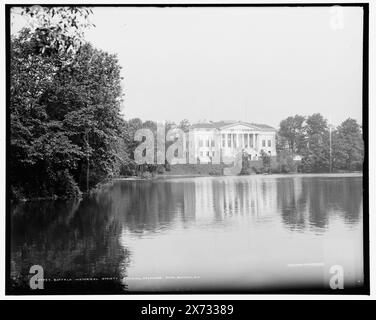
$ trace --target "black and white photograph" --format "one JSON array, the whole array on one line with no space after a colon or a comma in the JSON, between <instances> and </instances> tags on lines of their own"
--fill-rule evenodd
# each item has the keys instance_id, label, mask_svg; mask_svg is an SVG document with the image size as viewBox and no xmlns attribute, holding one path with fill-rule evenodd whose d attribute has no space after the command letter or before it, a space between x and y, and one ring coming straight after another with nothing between
<instances>
[{"instance_id":1,"label":"black and white photograph","mask_svg":"<svg viewBox=\"0 0 376 320\"><path fill-rule=\"evenodd\" d=\"M6 5L7 102L6 177L7 218L6 295L48 295L217 294L369 294L368 183L368 3L303 4L184 4L122 5L118 4ZM231 315L233 306L225 305L221 314Z\"/></svg>"}]
</instances>

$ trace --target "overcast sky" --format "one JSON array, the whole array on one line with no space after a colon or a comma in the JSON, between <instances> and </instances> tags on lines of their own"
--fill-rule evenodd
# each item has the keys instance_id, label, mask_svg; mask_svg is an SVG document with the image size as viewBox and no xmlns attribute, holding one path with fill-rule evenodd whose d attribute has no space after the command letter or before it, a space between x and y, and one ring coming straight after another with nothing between
<instances>
[{"instance_id":1,"label":"overcast sky","mask_svg":"<svg viewBox=\"0 0 376 320\"><path fill-rule=\"evenodd\" d=\"M139 117L143 119L180 121L185 118L193 122L203 119L212 120L243 120L277 126L282 119L295 114L308 115L319 111L336 125L350 116L361 122L362 108L362 9L356 7L334 12L329 8L290 7L282 8L120 8L93 8L94 14L90 20L97 26L86 33L86 38L97 47L112 53L117 53L122 69L125 95L123 111L126 118ZM333 19L341 19L336 25Z\"/></svg>"}]
</instances>

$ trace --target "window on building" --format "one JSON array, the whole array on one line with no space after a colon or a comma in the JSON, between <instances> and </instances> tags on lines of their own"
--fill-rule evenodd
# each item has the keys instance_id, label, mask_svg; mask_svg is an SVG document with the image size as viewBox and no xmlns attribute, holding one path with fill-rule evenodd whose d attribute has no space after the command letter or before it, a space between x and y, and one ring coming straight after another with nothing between
<instances>
[{"instance_id":1,"label":"window on building","mask_svg":"<svg viewBox=\"0 0 376 320\"><path fill-rule=\"evenodd\" d=\"M203 142L200 138L199 140L199 147L202 147L203 146Z\"/></svg>"},{"instance_id":2,"label":"window on building","mask_svg":"<svg viewBox=\"0 0 376 320\"><path fill-rule=\"evenodd\" d=\"M215 146L215 142L213 138L211 141L211 147L214 147Z\"/></svg>"},{"instance_id":3,"label":"window on building","mask_svg":"<svg viewBox=\"0 0 376 320\"><path fill-rule=\"evenodd\" d=\"M266 141L264 140L262 140L262 147L265 147L266 145Z\"/></svg>"},{"instance_id":4,"label":"window on building","mask_svg":"<svg viewBox=\"0 0 376 320\"><path fill-rule=\"evenodd\" d=\"M210 140L208 140L210 139L206 140L206 145L208 148L210 144Z\"/></svg>"},{"instance_id":5,"label":"window on building","mask_svg":"<svg viewBox=\"0 0 376 320\"><path fill-rule=\"evenodd\" d=\"M213 150L212 155L214 158L215 156L215 152Z\"/></svg>"},{"instance_id":6,"label":"window on building","mask_svg":"<svg viewBox=\"0 0 376 320\"><path fill-rule=\"evenodd\" d=\"M271 147L271 140L268 140L268 147Z\"/></svg>"},{"instance_id":7,"label":"window on building","mask_svg":"<svg viewBox=\"0 0 376 320\"><path fill-rule=\"evenodd\" d=\"M207 150L206 154L209 158L210 155L209 150L208 152Z\"/></svg>"}]
</instances>

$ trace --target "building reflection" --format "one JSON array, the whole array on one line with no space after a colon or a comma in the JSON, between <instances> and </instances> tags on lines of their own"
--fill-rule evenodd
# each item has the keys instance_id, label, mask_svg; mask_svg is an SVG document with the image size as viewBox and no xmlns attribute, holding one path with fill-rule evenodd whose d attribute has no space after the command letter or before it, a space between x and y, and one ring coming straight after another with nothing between
<instances>
[{"instance_id":1,"label":"building reflection","mask_svg":"<svg viewBox=\"0 0 376 320\"><path fill-rule=\"evenodd\" d=\"M277 210L277 196L275 180L263 180L255 178L240 178L227 177L219 179L203 179L195 183L195 195L196 203L195 210L197 219L206 219L211 218L219 220L234 216L245 216L250 215L256 217L265 217L274 214Z\"/></svg>"},{"instance_id":2,"label":"building reflection","mask_svg":"<svg viewBox=\"0 0 376 320\"><path fill-rule=\"evenodd\" d=\"M244 177L216 177L146 181L135 180L116 184L111 188L111 192L104 192L96 199L100 203L110 202L111 210L122 223L124 227L131 232L138 233L172 228L174 224L182 224L187 226L191 223L202 221L223 221L230 218L249 216L256 220L265 221L269 219L281 219L285 227L291 230L304 230L312 228L319 230L327 228L331 217L339 217L349 224L358 222L360 218L362 199L361 178L357 181L331 178L303 177L279 177L248 176Z\"/></svg>"}]
</instances>

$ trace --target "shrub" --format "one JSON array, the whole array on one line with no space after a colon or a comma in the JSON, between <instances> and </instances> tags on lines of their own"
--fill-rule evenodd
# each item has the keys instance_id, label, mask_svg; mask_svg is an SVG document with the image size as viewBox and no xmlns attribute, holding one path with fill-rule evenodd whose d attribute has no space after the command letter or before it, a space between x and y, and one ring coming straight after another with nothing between
<instances>
[{"instance_id":1,"label":"shrub","mask_svg":"<svg viewBox=\"0 0 376 320\"><path fill-rule=\"evenodd\" d=\"M263 170L262 168L263 173L270 173L271 169L271 156L267 154L267 153L262 150L261 151L261 157L263 166Z\"/></svg>"},{"instance_id":2,"label":"shrub","mask_svg":"<svg viewBox=\"0 0 376 320\"><path fill-rule=\"evenodd\" d=\"M164 166L160 165L157 167L157 173L160 174L164 174L166 170Z\"/></svg>"},{"instance_id":3,"label":"shrub","mask_svg":"<svg viewBox=\"0 0 376 320\"><path fill-rule=\"evenodd\" d=\"M279 152L279 153L276 160L279 167L280 172L283 173L287 173L296 172L297 170L297 166L294 161L293 158L291 151L287 150L283 150Z\"/></svg>"},{"instance_id":4,"label":"shrub","mask_svg":"<svg viewBox=\"0 0 376 320\"><path fill-rule=\"evenodd\" d=\"M273 164L270 170L270 172L276 174L281 173L281 166L277 164L274 165Z\"/></svg>"},{"instance_id":5,"label":"shrub","mask_svg":"<svg viewBox=\"0 0 376 320\"><path fill-rule=\"evenodd\" d=\"M363 169L363 165L362 161L355 161L351 162L350 166L350 170L357 170L355 171L361 170Z\"/></svg>"},{"instance_id":6,"label":"shrub","mask_svg":"<svg viewBox=\"0 0 376 320\"><path fill-rule=\"evenodd\" d=\"M313 156L306 156L302 158L300 169L301 167L302 172L309 173L314 172L314 168L315 158L314 160Z\"/></svg>"},{"instance_id":7,"label":"shrub","mask_svg":"<svg viewBox=\"0 0 376 320\"><path fill-rule=\"evenodd\" d=\"M241 175L249 175L257 173L255 170L256 167L254 166L252 167L242 167L240 174Z\"/></svg>"},{"instance_id":8,"label":"shrub","mask_svg":"<svg viewBox=\"0 0 376 320\"><path fill-rule=\"evenodd\" d=\"M119 174L122 176L132 176L136 175L136 171L137 171L135 163L131 162L126 162L128 163L123 163L120 165Z\"/></svg>"},{"instance_id":9,"label":"shrub","mask_svg":"<svg viewBox=\"0 0 376 320\"><path fill-rule=\"evenodd\" d=\"M263 171L261 167L253 166L252 165L251 170L253 170L254 173L259 174L263 173Z\"/></svg>"},{"instance_id":10,"label":"shrub","mask_svg":"<svg viewBox=\"0 0 376 320\"><path fill-rule=\"evenodd\" d=\"M10 198L13 200L21 200L25 199L25 197L24 192L20 186L17 186L11 185L10 190Z\"/></svg>"},{"instance_id":11,"label":"shrub","mask_svg":"<svg viewBox=\"0 0 376 320\"><path fill-rule=\"evenodd\" d=\"M222 169L217 167L212 168L209 172L209 176L210 175L218 176L223 174Z\"/></svg>"},{"instance_id":12,"label":"shrub","mask_svg":"<svg viewBox=\"0 0 376 320\"><path fill-rule=\"evenodd\" d=\"M146 171L142 172L140 176L142 177L140 178L146 179L150 179L154 176L150 173L151 172Z\"/></svg>"}]
</instances>

